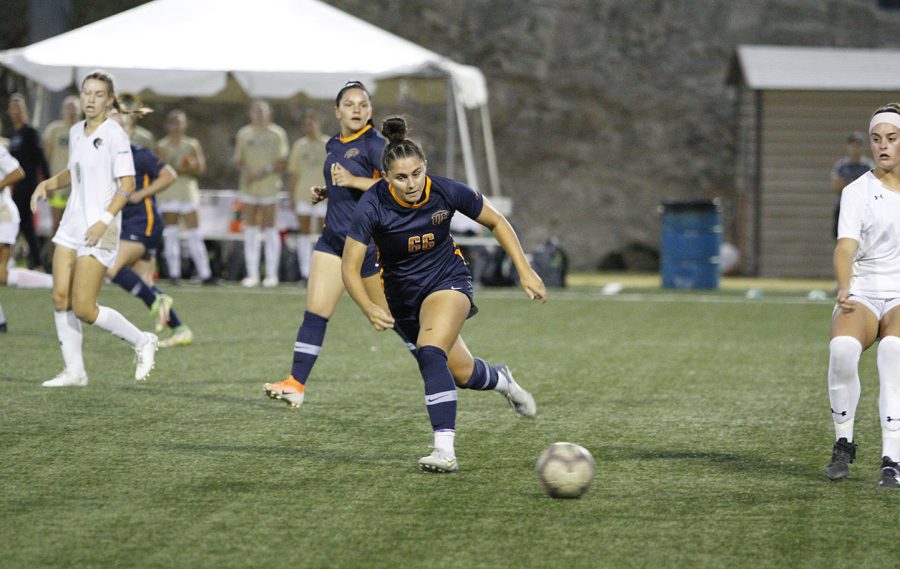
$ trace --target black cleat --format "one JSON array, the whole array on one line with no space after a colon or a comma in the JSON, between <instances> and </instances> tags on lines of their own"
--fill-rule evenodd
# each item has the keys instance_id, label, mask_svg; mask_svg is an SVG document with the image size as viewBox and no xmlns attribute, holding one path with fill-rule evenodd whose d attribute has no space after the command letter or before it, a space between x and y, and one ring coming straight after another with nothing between
<instances>
[{"instance_id":1,"label":"black cleat","mask_svg":"<svg viewBox=\"0 0 900 569\"><path fill-rule=\"evenodd\" d=\"M221 279L214 276L208 278L201 281L202 286L221 286L222 284Z\"/></svg>"},{"instance_id":2,"label":"black cleat","mask_svg":"<svg viewBox=\"0 0 900 569\"><path fill-rule=\"evenodd\" d=\"M4 322L0 323L0 333L6 333L7 331L7 324L4 320Z\"/></svg>"},{"instance_id":3,"label":"black cleat","mask_svg":"<svg viewBox=\"0 0 900 569\"><path fill-rule=\"evenodd\" d=\"M877 486L880 488L900 488L900 465L896 462L891 461L889 457L886 456L882 458L882 466L880 470L880 478Z\"/></svg>"},{"instance_id":4,"label":"black cleat","mask_svg":"<svg viewBox=\"0 0 900 569\"><path fill-rule=\"evenodd\" d=\"M826 476L831 480L841 480L849 476L849 464L854 461L858 444L848 442L846 438L842 437L834 444L831 459L825 470Z\"/></svg>"}]
</instances>

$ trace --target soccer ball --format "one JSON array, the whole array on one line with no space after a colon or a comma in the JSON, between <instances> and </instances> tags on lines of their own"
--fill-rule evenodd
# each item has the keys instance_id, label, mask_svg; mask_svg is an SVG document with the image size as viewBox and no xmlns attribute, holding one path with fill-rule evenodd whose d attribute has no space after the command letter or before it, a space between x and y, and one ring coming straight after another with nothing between
<instances>
[{"instance_id":1,"label":"soccer ball","mask_svg":"<svg viewBox=\"0 0 900 569\"><path fill-rule=\"evenodd\" d=\"M539 481L550 496L556 498L578 498L586 492L590 487L595 474L595 467L592 455L583 447L574 443L562 442L557 442L545 449L538 459L536 466L536 473Z\"/></svg>"}]
</instances>

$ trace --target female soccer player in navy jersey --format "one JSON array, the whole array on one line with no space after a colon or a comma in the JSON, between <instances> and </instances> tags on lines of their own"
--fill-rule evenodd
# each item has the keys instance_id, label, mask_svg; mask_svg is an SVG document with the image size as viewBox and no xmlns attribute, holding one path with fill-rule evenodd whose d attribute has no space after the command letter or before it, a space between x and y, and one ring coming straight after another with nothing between
<instances>
[{"instance_id":1,"label":"female soccer player in navy jersey","mask_svg":"<svg viewBox=\"0 0 900 569\"><path fill-rule=\"evenodd\" d=\"M264 392L271 398L284 400L289 406L296 407L303 403L306 382L322 347L328 321L332 316L344 290L341 274L341 258L350 222L358 201L380 177L381 157L386 141L374 128L371 121L372 107L369 93L361 82L351 81L342 87L336 97L335 117L340 121L340 132L327 142L324 169L325 187L312 187L311 191L313 204L328 198L324 230L314 249L307 287L306 310L296 338L291 373L286 380L264 384ZM387 311L387 305L380 283L374 245L367 245L360 269L361 282L370 297ZM405 340L410 351L415 348Z\"/></svg>"},{"instance_id":2,"label":"female soccer player in navy jersey","mask_svg":"<svg viewBox=\"0 0 900 569\"><path fill-rule=\"evenodd\" d=\"M135 171L136 189L122 210L122 226L118 256L107 274L112 281L129 293L143 301L157 319L156 332L161 332L168 327L172 335L159 341L159 347L185 346L192 343L193 333L180 319L172 307L174 300L151 283L155 257L162 247L164 226L156 204L156 195L165 190L177 179L177 174L173 168L159 159L153 152L143 147L131 145ZM152 111L146 107L110 115L129 134L136 124L136 116Z\"/></svg>"},{"instance_id":3,"label":"female soccer player in navy jersey","mask_svg":"<svg viewBox=\"0 0 900 569\"><path fill-rule=\"evenodd\" d=\"M56 245L53 257L53 295L57 333L66 368L58 376L43 383L46 387L85 386L88 382L82 355L82 320L107 331L131 344L134 348L136 362L135 381L145 380L154 366L158 340L155 334L141 331L117 311L97 303L106 272L113 264L119 249L120 211L134 190L134 165L127 135L120 125L108 119L109 113L118 106L113 79L108 74L97 71L86 76L81 85L80 102L86 119L75 124L70 131L68 168L40 183L32 194L31 207L34 212L38 199L46 199L47 193L71 185L71 192L60 226L53 239Z\"/></svg>"},{"instance_id":4,"label":"female soccer player in navy jersey","mask_svg":"<svg viewBox=\"0 0 900 569\"><path fill-rule=\"evenodd\" d=\"M855 458L857 445L854 441L854 419L860 395L859 362L861 353L880 339L877 349L877 365L880 383L879 409L882 431L882 458L878 487L900 488L900 346L900 214L900 102L878 108L870 119L869 141L876 167L849 184L842 191L837 238L833 260L838 286L832 321L828 375L829 396L836 440L825 475L834 481L849 476L849 465Z\"/></svg>"},{"instance_id":5,"label":"female soccer player in navy jersey","mask_svg":"<svg viewBox=\"0 0 900 569\"><path fill-rule=\"evenodd\" d=\"M459 211L490 229L517 269L522 287L530 299L546 301L545 285L528 263L516 234L507 220L473 189L447 178L426 175L426 157L416 142L406 138L406 121L395 116L383 122L382 133L389 140L382 157L382 179L364 195L355 211L344 249L342 272L347 290L377 330L398 329L407 337L415 340L417 361L425 384L425 403L434 433L434 451L418 461L422 471L453 472L458 469L454 447L457 386L476 390L495 390L504 395L519 415L533 417L537 408L533 397L516 383L506 365L493 366L471 354L459 334L465 321L477 312L473 299L472 276L449 231L451 216ZM359 275L369 243L373 238L377 247L389 312L370 296Z\"/></svg>"}]
</instances>

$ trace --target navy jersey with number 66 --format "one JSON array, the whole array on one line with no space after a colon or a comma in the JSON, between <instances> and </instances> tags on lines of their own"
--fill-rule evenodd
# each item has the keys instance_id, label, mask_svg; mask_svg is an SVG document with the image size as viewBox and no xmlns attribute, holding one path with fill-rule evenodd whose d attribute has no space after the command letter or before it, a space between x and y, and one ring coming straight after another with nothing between
<instances>
[{"instance_id":1,"label":"navy jersey with number 66","mask_svg":"<svg viewBox=\"0 0 900 569\"><path fill-rule=\"evenodd\" d=\"M364 244L374 239L382 268L386 296L391 306L417 304L441 283L454 278L471 278L468 267L450 233L450 221L456 210L475 220L481 214L484 203L482 196L472 188L448 178L427 175L423 195L418 203L408 204L400 199L386 180L381 180L368 190L357 205L348 236Z\"/></svg>"}]
</instances>

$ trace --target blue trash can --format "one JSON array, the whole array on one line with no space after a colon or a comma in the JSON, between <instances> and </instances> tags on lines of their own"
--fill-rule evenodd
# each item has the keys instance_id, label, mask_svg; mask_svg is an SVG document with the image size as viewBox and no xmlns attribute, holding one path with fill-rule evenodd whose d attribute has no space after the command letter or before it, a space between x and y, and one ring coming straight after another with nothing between
<instances>
[{"instance_id":1,"label":"blue trash can","mask_svg":"<svg viewBox=\"0 0 900 569\"><path fill-rule=\"evenodd\" d=\"M666 201L660 207L662 214L661 247L661 275L663 288L694 289L718 289L720 272L719 253L722 239L721 208L718 200L698 200L694 201Z\"/></svg>"}]
</instances>

